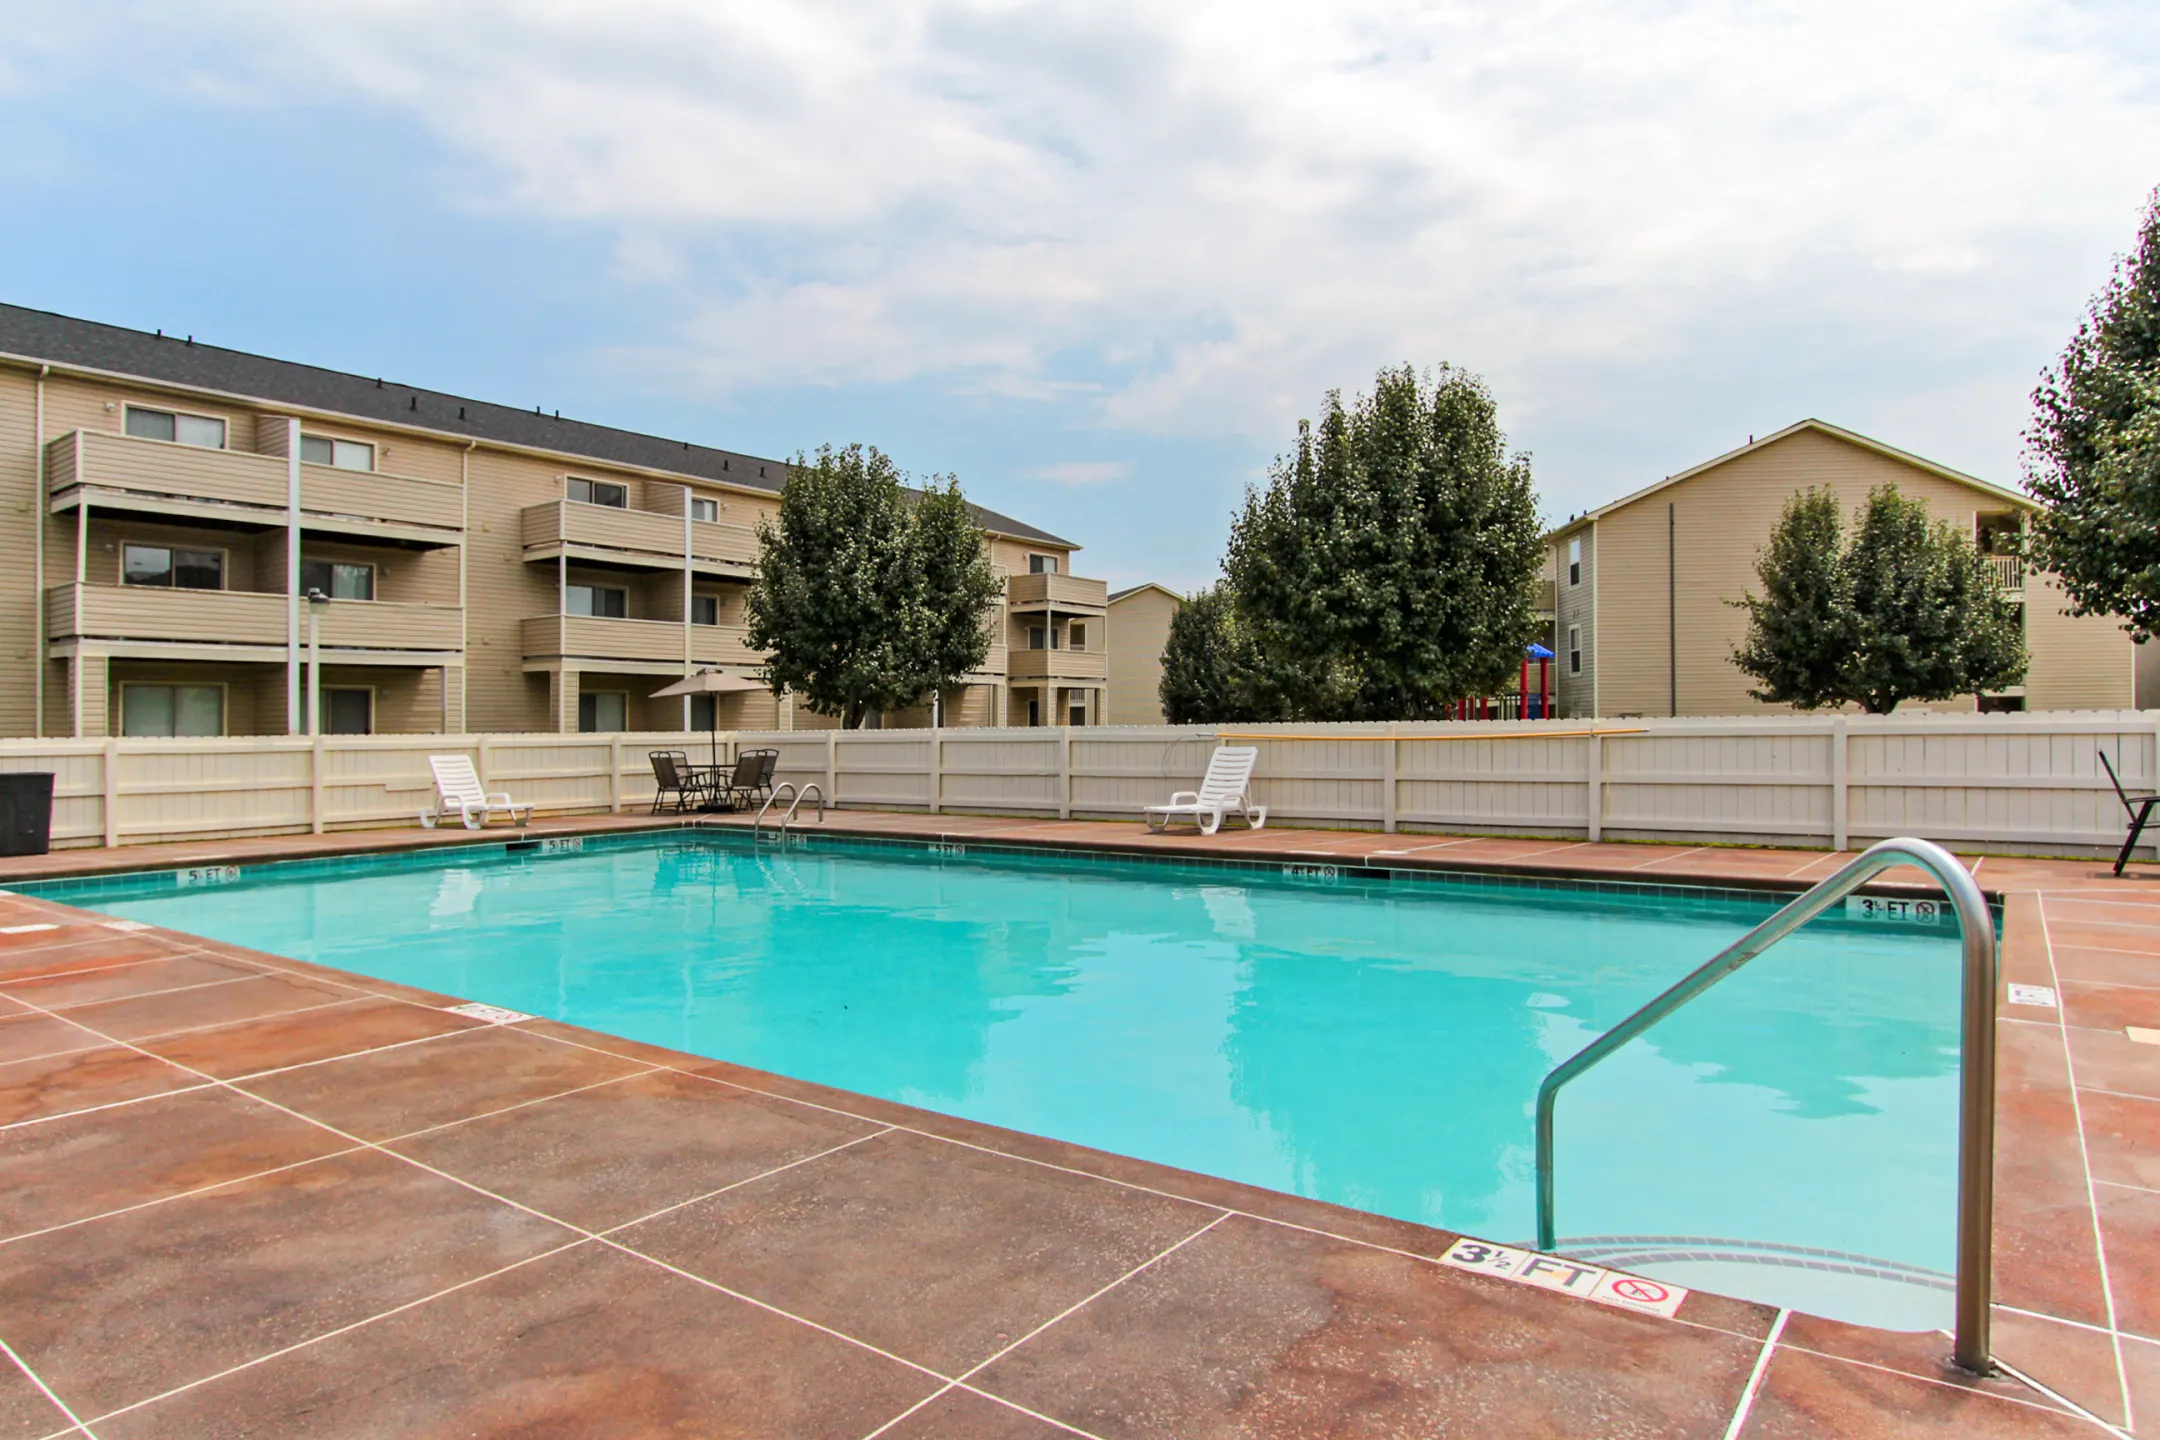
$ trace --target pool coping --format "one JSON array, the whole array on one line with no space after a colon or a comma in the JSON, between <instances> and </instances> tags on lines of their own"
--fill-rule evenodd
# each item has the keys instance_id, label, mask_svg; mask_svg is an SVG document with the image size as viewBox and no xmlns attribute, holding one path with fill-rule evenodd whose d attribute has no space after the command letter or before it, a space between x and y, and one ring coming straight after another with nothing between
<instances>
[{"instance_id":1,"label":"pool coping","mask_svg":"<svg viewBox=\"0 0 2160 1440\"><path fill-rule=\"evenodd\" d=\"M712 1072L718 1067L770 1093L851 1113L905 1119L905 1128L1035 1163L1052 1163L1122 1185L1133 1184L1258 1217L1272 1224L1295 1225L1354 1243L1430 1260L1435 1247L1453 1239L1452 1233L1228 1181L1010 1131L675 1052L666 1052L668 1067ZM1088 821L1055 830L1060 822L854 812L856 821L832 826L828 833L906 843L928 839L989 844L1034 853L1085 850L1122 856L1180 861L1212 860L1279 866L1292 854L1342 864L1363 847L1391 838L1338 832L1260 832L1274 837L1265 847L1232 839L1236 854L1214 843L1096 843ZM2068 1063L2069 1027L2061 1014L2052 1026L2006 1005L2000 1021L2006 1038L2020 1037L2012 1049L2048 1060L2045 1032L2056 1031L2061 1044L2061 1070L2057 1084L2008 1067L2001 1078L2001 1121L2013 1138L2044 1124L2067 1092L2074 1110L2076 1098ZM1956 1387L1970 1383L1942 1368L1936 1346L1914 1346L1911 1338L1812 1321L1807 1337L1763 1344L1764 1367L1775 1352L1834 1353L1843 1360ZM2055 979L2042 892L2028 885L2034 877L2082 882L2084 875L2036 876L2030 863L1987 888L2004 901L2004 983ZM2095 1237L2100 1230L2087 1171L2083 1197L2068 1196L2052 1176L2037 1199L2039 1232L2021 1224L2014 1213L1998 1220L1998 1291L2023 1283L2020 1274L2042 1258L2037 1252L2059 1251L2066 1202L2073 1211L2081 1207ZM2026 1363L2019 1367L2074 1401L2105 1416L2126 1411L2130 1384L2119 1354L2130 1332L2112 1324L2101 1328L2065 1315L2058 1326L2045 1326L2053 1343L2072 1331L2089 1334L2100 1328L2118 1352L2114 1370L2121 1397L2110 1404L2102 1376L2093 1374L2089 1352L2072 1364L2051 1355L2046 1344L2034 1348L2047 1363ZM1546 882L1621 881L1610 871L1588 871L1556 861L1530 865L1518 857L1475 862L1472 856L1434 857L1388 854L1385 868L1427 872L1502 875ZM178 847L131 847L107 856L107 863L65 875L51 872L34 877L41 880L171 867L171 861L219 863L254 857L245 841ZM366 832L344 832L333 846L273 856L280 861L424 850L447 844L495 844L524 837L495 829L484 834L439 832L413 844L411 831L376 836L386 843L366 844L345 837ZM270 966L439 1008L455 999L279 957L256 957L257 962ZM1812 883L1805 875L1757 876L1744 884L1706 864L1660 870L1660 876L1699 875L1710 884L1682 884L1671 888L1790 893ZM536 827L527 835L616 834L676 828L686 822L675 817L636 817L628 823L563 821ZM613 1054L630 1046L651 1057L660 1049L550 1021L535 1021L528 1027L541 1034L557 1032L566 1042ZM1762 1337L1772 1322L1768 1308L1706 1294L1688 1301L1699 1312L1706 1306L1743 1307L1751 1318L1738 1328L1726 1310L1726 1325L1711 1327ZM2037 1299L2032 1307L2010 1307L2005 1318L2018 1317L2008 1331L2056 1318L2047 1302ZM2010 1213L2035 1181L2029 1166L2001 1189ZM25 899L12 903L68 910L56 901ZM1643 847L1633 847L1647 865L1658 863L1661 855ZM177 936L194 947L229 952L235 949ZM1590 1302L1539 1296L1538 1303L1577 1305ZM1708 848L1662 847L1686 857ZM1822 856L1796 868L1812 869L1836 857ZM1674 1324L1700 1324L1686 1309ZM2060 1137L2037 1132L2029 1137L2043 1143ZM1014 831L1043 832L1022 843ZM0 886L13 878L0 860ZM1014 843L990 842L990 834L1006 834ZM134 857L154 856L158 863L146 866ZM2106 1289L2104 1257L2098 1282ZM692 818L692 827L716 823ZM1999 1174L2014 1157L1999 1160ZM111 864L124 855L130 864ZM1918 888L1899 886L1892 893Z\"/></svg>"}]
</instances>

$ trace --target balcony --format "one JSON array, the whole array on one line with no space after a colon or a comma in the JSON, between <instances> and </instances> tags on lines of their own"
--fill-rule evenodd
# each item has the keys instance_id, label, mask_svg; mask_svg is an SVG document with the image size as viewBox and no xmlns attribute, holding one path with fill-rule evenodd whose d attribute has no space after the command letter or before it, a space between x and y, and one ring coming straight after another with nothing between
<instances>
[{"instance_id":1,"label":"balcony","mask_svg":"<svg viewBox=\"0 0 2160 1440\"><path fill-rule=\"evenodd\" d=\"M600 669L679 674L684 663L685 627L681 622L557 615L530 618L522 621L522 645L526 669ZM761 663L763 655L748 648L742 627L692 625L688 627L691 660L694 664L746 666Z\"/></svg>"},{"instance_id":2,"label":"balcony","mask_svg":"<svg viewBox=\"0 0 2160 1440\"><path fill-rule=\"evenodd\" d=\"M573 561L630 568L680 570L684 564L684 522L681 516L560 499L527 507L521 513L522 540L527 561L552 560L565 553ZM693 521L689 541L693 570L742 578L750 573L756 554L755 532L746 527L720 522Z\"/></svg>"},{"instance_id":3,"label":"balcony","mask_svg":"<svg viewBox=\"0 0 2160 1440\"><path fill-rule=\"evenodd\" d=\"M80 506L279 529L287 523L289 472L285 457L187 445L79 429L53 439L46 447L47 484L55 513ZM459 544L462 538L462 495L457 485L402 476L307 465L301 467L302 529L391 543L431 547Z\"/></svg>"},{"instance_id":4,"label":"balcony","mask_svg":"<svg viewBox=\"0 0 2160 1440\"><path fill-rule=\"evenodd\" d=\"M1063 681L1104 681L1107 675L1107 657L1104 651L1048 650L1011 650L1009 657L1009 677L1016 682L1034 680Z\"/></svg>"},{"instance_id":5,"label":"balcony","mask_svg":"<svg viewBox=\"0 0 2160 1440\"><path fill-rule=\"evenodd\" d=\"M48 590L48 638L57 645L106 655L283 661L287 637L287 598L284 594L81 584L68 584ZM323 655L340 663L439 664L454 661L463 644L461 610L455 606L335 600L324 606L318 622ZM302 614L301 640L306 644L307 616Z\"/></svg>"},{"instance_id":6,"label":"balcony","mask_svg":"<svg viewBox=\"0 0 2160 1440\"><path fill-rule=\"evenodd\" d=\"M1106 581L1055 573L1012 574L1008 579L1007 602L1012 611L1057 611L1062 613L1105 614L1107 600Z\"/></svg>"},{"instance_id":7,"label":"balcony","mask_svg":"<svg viewBox=\"0 0 2160 1440\"><path fill-rule=\"evenodd\" d=\"M2024 560L2018 556L1988 555L1984 558L1993 573L1998 587L2006 593L2023 592L2025 581Z\"/></svg>"}]
</instances>

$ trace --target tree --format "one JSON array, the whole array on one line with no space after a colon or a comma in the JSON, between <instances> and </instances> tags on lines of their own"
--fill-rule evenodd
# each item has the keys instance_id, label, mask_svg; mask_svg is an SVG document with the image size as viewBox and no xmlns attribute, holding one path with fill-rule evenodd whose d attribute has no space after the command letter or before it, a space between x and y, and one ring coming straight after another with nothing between
<instances>
[{"instance_id":1,"label":"tree","mask_svg":"<svg viewBox=\"0 0 2160 1440\"><path fill-rule=\"evenodd\" d=\"M1732 602L1750 614L1749 634L1733 656L1741 670L1764 683L1752 696L1805 709L1852 702L1871 714L1889 714L1903 700L1935 701L2004 688L2022 682L2026 661L2017 606L2005 596L1971 535L1930 517L1926 504L1887 485L1874 489L1856 517L1853 541L1846 546L1834 495L1827 489L1804 492L1789 501L1756 565L1765 594Z\"/></svg>"},{"instance_id":2,"label":"tree","mask_svg":"<svg viewBox=\"0 0 2160 1440\"><path fill-rule=\"evenodd\" d=\"M1545 555L1527 455L1509 455L1491 397L1477 377L1445 365L1424 380L1408 365L1378 373L1373 393L1348 408L1330 391L1317 426L1301 422L1295 456L1272 467L1267 489L1250 491L1232 530L1224 571L1260 664L1259 687L1279 693L1290 716L1313 719L1435 719L1455 700L1496 692L1517 674L1527 644L1539 635L1534 592Z\"/></svg>"},{"instance_id":3,"label":"tree","mask_svg":"<svg viewBox=\"0 0 2160 1440\"><path fill-rule=\"evenodd\" d=\"M2047 505L2035 522L2032 558L2058 577L2075 614L2113 614L2140 644L2160 632L2160 189L2149 199L2134 253L2122 260L2060 357L2034 393L2036 420L2028 434L2027 488Z\"/></svg>"},{"instance_id":4,"label":"tree","mask_svg":"<svg viewBox=\"0 0 2160 1440\"><path fill-rule=\"evenodd\" d=\"M838 716L847 728L859 728L871 712L904 709L981 665L990 643L982 612L999 592L999 581L983 555L983 538L954 480L934 481L921 496L911 496L891 460L874 448L852 445L841 451L822 446L812 462L798 456L790 468L776 522L760 522L758 574L747 599L750 646L770 652L762 676L777 694L791 687L819 712Z\"/></svg>"},{"instance_id":5,"label":"tree","mask_svg":"<svg viewBox=\"0 0 2160 1440\"><path fill-rule=\"evenodd\" d=\"M1216 585L1192 595L1173 616L1162 657L1163 674L1158 689L1166 720L1172 724L1250 723L1284 718L1280 698L1266 685L1260 660L1226 586Z\"/></svg>"}]
</instances>

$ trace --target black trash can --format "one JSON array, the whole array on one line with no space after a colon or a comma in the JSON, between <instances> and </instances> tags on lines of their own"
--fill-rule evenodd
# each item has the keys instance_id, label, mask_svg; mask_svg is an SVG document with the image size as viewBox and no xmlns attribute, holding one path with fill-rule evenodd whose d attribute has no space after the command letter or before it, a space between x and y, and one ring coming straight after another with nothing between
<instances>
[{"instance_id":1,"label":"black trash can","mask_svg":"<svg viewBox=\"0 0 2160 1440\"><path fill-rule=\"evenodd\" d=\"M54 774L47 772L0 772L0 856L41 855L49 851Z\"/></svg>"}]
</instances>

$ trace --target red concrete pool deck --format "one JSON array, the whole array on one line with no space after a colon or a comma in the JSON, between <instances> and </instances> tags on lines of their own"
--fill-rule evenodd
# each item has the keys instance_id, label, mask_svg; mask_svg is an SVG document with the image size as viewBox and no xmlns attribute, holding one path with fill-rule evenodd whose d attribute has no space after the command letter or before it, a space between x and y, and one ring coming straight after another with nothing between
<instances>
[{"instance_id":1,"label":"red concrete pool deck","mask_svg":"<svg viewBox=\"0 0 2160 1440\"><path fill-rule=\"evenodd\" d=\"M2100 864L1987 858L1976 873L2006 901L2005 981L2053 986L2061 1009L2002 1006L1995 1348L2016 1373L1976 1382L1945 1366L1945 1337L1871 1331L1698 1292L1668 1321L1434 1264L1455 1237L1439 1231L993 1128L547 1022L486 1024L440 996L17 896L0 903L0 1436L841 1436L846 1437L1593 1435L1726 1437L2160 1434L2160 1049L2128 1034L2160 1027L2160 876L2112 880ZM1588 877L1788 886L1828 874L1838 858L1817 853L1296 831L1148 838L1138 825L835 812L827 831L1341 864L1431 865ZM66 853L0 864L0 879L265 860L474 841L466 832L381 831ZM652 823L605 817L536 824L543 836Z\"/></svg>"}]
</instances>

